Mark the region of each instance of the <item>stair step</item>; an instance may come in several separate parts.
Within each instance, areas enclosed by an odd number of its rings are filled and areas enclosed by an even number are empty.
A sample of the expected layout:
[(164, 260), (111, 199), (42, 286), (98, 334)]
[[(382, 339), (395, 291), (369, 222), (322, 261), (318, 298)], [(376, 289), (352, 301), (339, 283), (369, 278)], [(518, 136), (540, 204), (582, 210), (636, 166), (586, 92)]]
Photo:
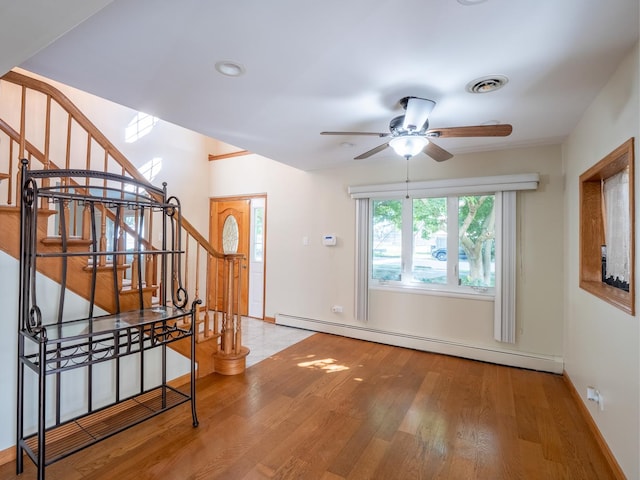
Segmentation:
[(215, 341), (222, 335), (218, 334), (212, 334), (208, 337), (201, 333), (196, 334), (196, 343), (203, 343), (211, 341)]
[[(108, 263), (102, 266), (98, 265), (97, 268), (98, 271), (104, 271), (113, 270), (113, 265), (112, 263)], [(116, 266), (118, 271), (119, 270), (124, 270), (129, 269), (131, 265), (129, 264), (121, 264)], [(94, 267), (91, 261), (89, 261), (87, 265), (83, 269), (84, 271), (91, 272), (94, 268)]]
[[(124, 278), (122, 282), (123, 289), (125, 287), (131, 287), (132, 281), (131, 279), (125, 278)], [(153, 288), (159, 288), (159, 286), (154, 284), (153, 284), (149, 286)], [(145, 283), (143, 280), (142, 285), (143, 287), (147, 287), (146, 281)]]
[[(129, 294), (136, 293), (140, 290), (138, 289), (134, 289), (130, 286), (132, 285), (127, 286), (123, 286), (120, 291), (120, 294), (123, 295)], [(150, 286), (148, 287), (144, 285), (142, 287), (143, 292), (149, 292), (153, 291), (158, 287), (154, 286)]]
[[(68, 247), (82, 246), (86, 248), (92, 244), (92, 240), (88, 239), (84, 239), (80, 237), (67, 237), (66, 242)], [(62, 237), (56, 236), (50, 236), (42, 239), (41, 243), (48, 246), (58, 246), (62, 245)]]

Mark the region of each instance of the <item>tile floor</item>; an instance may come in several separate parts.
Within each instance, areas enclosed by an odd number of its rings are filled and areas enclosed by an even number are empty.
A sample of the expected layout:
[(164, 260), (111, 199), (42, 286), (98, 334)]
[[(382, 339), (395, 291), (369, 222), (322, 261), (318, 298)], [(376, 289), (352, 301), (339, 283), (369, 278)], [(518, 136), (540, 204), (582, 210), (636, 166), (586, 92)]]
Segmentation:
[(242, 331), (243, 345), (249, 348), (250, 352), (246, 359), (246, 366), (247, 368), (300, 341), (314, 334), (316, 332), (286, 326), (278, 325), (251, 318), (244, 317), (242, 323)]

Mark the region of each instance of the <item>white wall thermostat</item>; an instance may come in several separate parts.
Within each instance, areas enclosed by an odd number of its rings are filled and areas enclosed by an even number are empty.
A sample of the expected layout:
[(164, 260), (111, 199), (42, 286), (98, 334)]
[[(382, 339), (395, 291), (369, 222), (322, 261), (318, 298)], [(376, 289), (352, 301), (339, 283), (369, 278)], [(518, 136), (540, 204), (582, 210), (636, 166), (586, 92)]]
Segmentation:
[(322, 242), (323, 246), (335, 246), (337, 243), (337, 237), (333, 234), (325, 234), (327, 235), (323, 235)]

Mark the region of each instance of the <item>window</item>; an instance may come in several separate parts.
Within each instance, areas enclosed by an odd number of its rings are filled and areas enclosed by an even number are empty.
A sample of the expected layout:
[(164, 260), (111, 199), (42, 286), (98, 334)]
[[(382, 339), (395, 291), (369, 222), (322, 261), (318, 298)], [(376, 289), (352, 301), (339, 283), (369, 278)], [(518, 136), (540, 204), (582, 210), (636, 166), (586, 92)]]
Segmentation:
[(430, 289), (491, 294), (495, 285), (495, 194), (371, 200), (371, 284), (405, 286)]
[(139, 111), (129, 123), (125, 130), (125, 141), (128, 143), (133, 143), (151, 132), (151, 131), (158, 121), (156, 117), (140, 112)]
[(372, 207), (372, 244), (371, 248), (372, 262), (372, 279), (384, 281), (400, 281), (402, 277), (402, 202), (398, 200), (374, 200)]
[(253, 262), (264, 262), (264, 256), (264, 200), (263, 198), (251, 199), (251, 212), (252, 218), (251, 223), (252, 227), (251, 256)]
[(411, 278), (414, 282), (433, 285), (442, 284), (447, 284), (447, 269), (448, 257), (454, 262), (455, 255), (448, 256), (447, 240), (447, 198), (421, 198), (410, 200), (411, 205), (407, 204), (407, 208), (411, 208), (412, 212), (411, 225), (412, 244), (411, 265)]

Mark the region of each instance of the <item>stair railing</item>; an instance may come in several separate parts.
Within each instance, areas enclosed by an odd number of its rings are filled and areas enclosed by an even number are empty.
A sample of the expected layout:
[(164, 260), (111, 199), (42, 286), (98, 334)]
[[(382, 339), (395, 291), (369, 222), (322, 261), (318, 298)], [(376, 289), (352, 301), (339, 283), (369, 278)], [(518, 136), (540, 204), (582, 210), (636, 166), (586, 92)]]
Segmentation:
[[(0, 178), (9, 180), (0, 184), (0, 205), (19, 206), (19, 173), (20, 159), (27, 158), (32, 169), (52, 169), (63, 168), (95, 170), (120, 174), (145, 182), (145, 178), (137, 169), (70, 99), (56, 88), (42, 81), (11, 70), (0, 78), (0, 94), (10, 98), (0, 99), (16, 108), (4, 109), (0, 119)], [(220, 253), (204, 238), (190, 222), (183, 218), (181, 232), (185, 255), (182, 267), (187, 289), (191, 298), (200, 298), (204, 300), (201, 313), (198, 317), (198, 341), (215, 340), (217, 353), (239, 353), (242, 344), (240, 314), (240, 273), (245, 259), (243, 255)], [(116, 220), (122, 236), (116, 240), (126, 249), (127, 242), (138, 241), (150, 250), (157, 248), (153, 243), (153, 216), (146, 219), (126, 218), (117, 219), (104, 215), (101, 220), (99, 248), (106, 252), (111, 237), (108, 233)], [(134, 258), (123, 272), (127, 272), (122, 284), (129, 289), (158, 288), (158, 267), (154, 255), (148, 255), (144, 265), (137, 265)], [(76, 210), (64, 212), (69, 235), (87, 239), (89, 234), (84, 227), (83, 216), (88, 213)], [(138, 269), (142, 270), (143, 285), (138, 285)], [(100, 256), (102, 264), (93, 268), (104, 266), (105, 258)], [(79, 190), (89, 185), (77, 185)]]

